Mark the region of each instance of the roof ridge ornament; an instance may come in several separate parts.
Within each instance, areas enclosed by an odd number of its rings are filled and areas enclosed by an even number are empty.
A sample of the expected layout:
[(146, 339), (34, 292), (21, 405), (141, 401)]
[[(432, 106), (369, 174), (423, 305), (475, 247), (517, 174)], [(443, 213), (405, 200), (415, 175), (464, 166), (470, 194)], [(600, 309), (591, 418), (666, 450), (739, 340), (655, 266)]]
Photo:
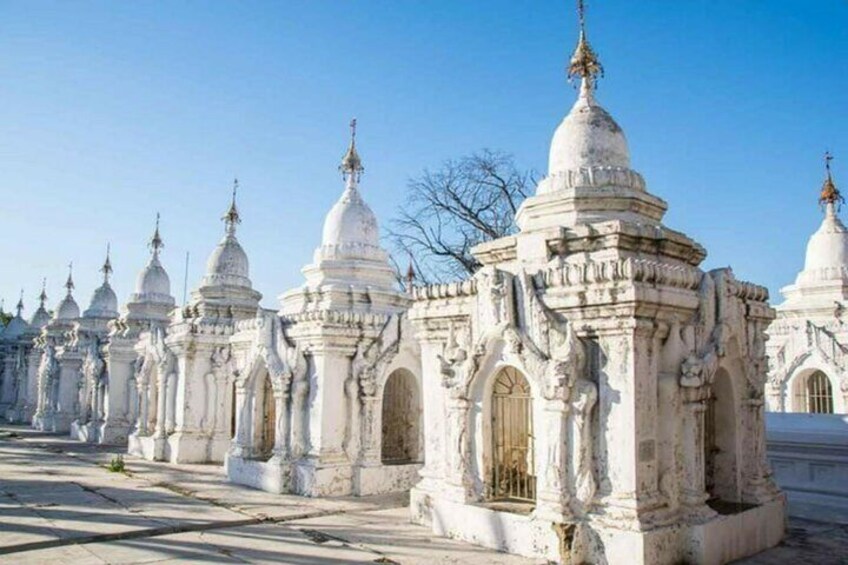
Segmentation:
[(579, 37), (577, 45), (567, 68), (567, 75), (569, 82), (573, 83), (579, 76), (581, 80), (581, 97), (590, 96), (596, 81), (604, 76), (604, 69), (596, 53), (591, 46), (587, 38), (585, 28), (585, 6), (583, 0), (577, 0), (577, 8), (579, 24)]
[(109, 278), (113, 271), (110, 258), (110, 243), (107, 243), (107, 247), (106, 258), (104, 263), (100, 270), (104, 275), (104, 285), (107, 285), (109, 282)]
[(355, 117), (351, 119), (349, 126), (351, 131), (350, 143), (347, 151), (343, 157), (339, 170), (342, 174), (343, 179), (351, 186), (355, 187), (358, 183), (364, 170), (360, 156), (358, 154), (355, 143), (357, 124), (357, 120)]
[(236, 203), (237, 191), (239, 186), (238, 179), (234, 177), (231, 204), (226, 214), (221, 218), (225, 223), (227, 236), (235, 236), (237, 225), (241, 223), (240, 215)]
[(24, 289), (21, 289), (20, 294), (19, 300), (16, 306), (17, 312), (17, 317), (22, 317), (21, 315), (24, 308), (23, 298), (24, 296)]
[(834, 159), (830, 151), (826, 151), (824, 157), (826, 172), (826, 178), (822, 186), (819, 199), (819, 204), (825, 207), (828, 213), (832, 213), (834, 207), (841, 207), (845, 200), (833, 181), (830, 162)]
[(148, 245), (153, 255), (158, 257), (160, 250), (164, 247), (164, 243), (161, 237), (160, 232), (160, 214), (158, 211), (156, 214), (155, 230), (153, 235), (150, 240)]

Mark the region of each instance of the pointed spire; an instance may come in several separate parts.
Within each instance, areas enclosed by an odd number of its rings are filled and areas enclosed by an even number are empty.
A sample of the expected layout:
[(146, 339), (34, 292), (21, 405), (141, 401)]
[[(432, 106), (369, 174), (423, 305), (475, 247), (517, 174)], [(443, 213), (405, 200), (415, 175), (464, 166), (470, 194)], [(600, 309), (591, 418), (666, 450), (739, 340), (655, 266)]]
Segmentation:
[(104, 263), (100, 270), (104, 275), (104, 284), (108, 284), (110, 275), (112, 274), (113, 270), (110, 259), (110, 243), (107, 243), (107, 249), (106, 258)]
[(149, 242), (149, 247), (153, 255), (157, 257), (160, 251), (164, 246), (164, 244), (160, 234), (159, 225), (160, 227), (160, 215), (157, 211), (156, 218), (155, 229), (154, 233)]
[(72, 277), (73, 262), (68, 265), (69, 270), (69, 274), (65, 284), (65, 288), (67, 289), (67, 293), (70, 297), (75, 286)]
[(348, 181), (348, 184), (355, 186), (359, 181), (364, 169), (362, 162), (357, 152), (355, 143), (357, 123), (357, 119), (353, 118), (350, 123), (351, 137), (349, 147), (343, 158), (339, 168), (344, 180)]
[(406, 284), (406, 291), (411, 294), (413, 290), (416, 277), (416, 273), (413, 265), (412, 256), (410, 255), (408, 267), (405, 278)]
[(24, 294), (24, 290), (22, 289), (21, 288), (20, 297), (16, 307), (18, 317), (21, 317), (24, 306), (23, 300)]
[(828, 150), (824, 156), (826, 172), (826, 178), (822, 186), (819, 199), (819, 204), (825, 206), (828, 215), (835, 214), (835, 207), (842, 204), (845, 200), (836, 186), (833, 180), (832, 176), (830, 163), (834, 158)]
[(579, 39), (575, 50), (569, 62), (567, 73), (569, 82), (573, 82), (577, 77), (581, 77), (581, 97), (590, 97), (596, 80), (604, 76), (604, 69), (597, 55), (588, 41), (585, 28), (585, 8), (583, 0), (577, 0), (577, 8), (579, 23)]
[(233, 183), (232, 198), (231, 204), (226, 214), (222, 218), (226, 226), (226, 233), (231, 236), (234, 236), (236, 231), (236, 226), (241, 223), (240, 215), (237, 208), (236, 201), (238, 186), (239, 186), (237, 178), (235, 178)]
[(40, 308), (44, 309), (48, 298), (46, 292), (46, 278), (43, 278), (42, 288), (41, 292), (39, 296), (40, 306)]

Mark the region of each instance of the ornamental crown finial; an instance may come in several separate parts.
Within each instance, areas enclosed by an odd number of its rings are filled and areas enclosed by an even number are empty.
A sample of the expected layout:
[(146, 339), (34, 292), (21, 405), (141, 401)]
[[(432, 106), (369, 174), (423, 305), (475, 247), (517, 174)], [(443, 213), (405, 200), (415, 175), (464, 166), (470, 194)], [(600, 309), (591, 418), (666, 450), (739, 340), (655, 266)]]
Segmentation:
[(68, 295), (70, 295), (75, 287), (72, 277), (73, 264), (71, 261), (68, 265), (69, 272), (68, 277), (65, 284), (65, 287), (67, 290)]
[(351, 137), (349, 147), (343, 158), (339, 168), (345, 181), (349, 178), (356, 182), (358, 182), (364, 170), (361, 159), (358, 154), (355, 143), (357, 124), (357, 120), (354, 116), (350, 123)]
[(149, 247), (154, 255), (158, 255), (159, 251), (164, 247), (164, 243), (161, 237), (159, 228), (160, 224), (160, 215), (158, 211), (156, 215), (155, 229), (154, 233), (149, 242)]
[(24, 296), (24, 290), (22, 289), (21, 288), (19, 300), (16, 307), (17, 311), (17, 316), (20, 317), (24, 308), (23, 298)]
[(569, 62), (567, 70), (567, 75), (570, 82), (574, 81), (576, 77), (580, 77), (585, 86), (590, 89), (596, 80), (604, 76), (604, 69), (596, 53), (591, 46), (586, 36), (585, 25), (585, 6), (583, 0), (577, 0), (577, 8), (579, 24), (579, 39), (575, 50)]
[(237, 191), (239, 186), (238, 179), (234, 177), (231, 203), (227, 212), (223, 217), (226, 227), (226, 232), (230, 235), (234, 235), (236, 230), (236, 226), (241, 223), (240, 215), (236, 203)]
[(109, 283), (109, 278), (113, 271), (110, 258), (110, 243), (107, 243), (107, 249), (106, 258), (104, 263), (100, 270), (104, 275), (104, 283)]
[(48, 296), (47, 298), (46, 289), (46, 276), (43, 280), (42, 285), (42, 289), (40, 295), (39, 294), (40, 305), (42, 308), (45, 306)]
[(820, 205), (831, 205), (844, 203), (845, 200), (833, 181), (830, 164), (833, 159), (832, 154), (827, 150), (824, 157), (826, 172), (826, 178), (822, 186), (819, 199)]

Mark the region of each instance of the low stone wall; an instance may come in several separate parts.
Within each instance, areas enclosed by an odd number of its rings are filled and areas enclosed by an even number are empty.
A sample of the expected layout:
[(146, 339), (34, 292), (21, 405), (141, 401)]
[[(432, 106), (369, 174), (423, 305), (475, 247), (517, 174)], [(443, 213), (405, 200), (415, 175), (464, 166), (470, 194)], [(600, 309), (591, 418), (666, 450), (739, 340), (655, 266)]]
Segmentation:
[(813, 520), (848, 524), (848, 415), (832, 415), (797, 413), (766, 413), (766, 421), (768, 458), (775, 475), (776, 481), (787, 495), (789, 515)]

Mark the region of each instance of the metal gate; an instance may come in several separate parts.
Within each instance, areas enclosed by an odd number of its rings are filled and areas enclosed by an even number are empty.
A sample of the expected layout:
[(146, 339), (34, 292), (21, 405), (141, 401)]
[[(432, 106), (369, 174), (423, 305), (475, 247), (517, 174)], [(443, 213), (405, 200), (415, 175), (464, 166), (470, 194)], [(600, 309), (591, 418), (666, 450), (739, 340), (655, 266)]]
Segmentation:
[(527, 381), (515, 368), (503, 368), (497, 376), (493, 387), (492, 406), (492, 442), (493, 454), (491, 483), (492, 487), (491, 495), (493, 500), (536, 501), (536, 480), (534, 464), (534, 438), (531, 390)]
[(807, 411), (811, 413), (829, 414), (833, 413), (833, 399), (831, 383), (826, 375), (822, 371), (817, 371), (808, 378), (806, 383)]

